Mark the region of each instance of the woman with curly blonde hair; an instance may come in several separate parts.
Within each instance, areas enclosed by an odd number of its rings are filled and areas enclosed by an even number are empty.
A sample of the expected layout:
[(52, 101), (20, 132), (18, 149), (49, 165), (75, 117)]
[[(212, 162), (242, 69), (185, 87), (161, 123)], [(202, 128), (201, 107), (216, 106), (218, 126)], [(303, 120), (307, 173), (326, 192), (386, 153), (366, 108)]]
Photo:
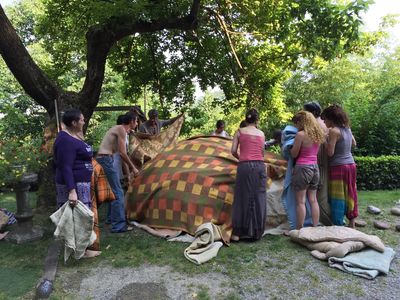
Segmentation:
[(294, 116), (292, 120), (295, 126), (299, 131), (297, 132), (291, 152), (292, 157), (297, 160), (293, 172), (292, 185), (295, 192), (296, 204), (297, 230), (303, 227), (306, 211), (305, 203), (307, 194), (311, 209), (311, 213), (313, 226), (317, 226), (319, 221), (319, 206), (317, 200), (317, 192), (319, 181), (319, 170), (317, 162), (317, 158), (319, 147), (325, 140), (324, 132), (311, 112), (301, 111)]

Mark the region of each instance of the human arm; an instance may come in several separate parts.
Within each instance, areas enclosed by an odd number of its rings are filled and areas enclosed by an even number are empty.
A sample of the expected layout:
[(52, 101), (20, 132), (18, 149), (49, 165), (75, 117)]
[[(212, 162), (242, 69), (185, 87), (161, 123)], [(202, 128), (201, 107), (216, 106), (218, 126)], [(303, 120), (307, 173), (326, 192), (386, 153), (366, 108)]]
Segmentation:
[(304, 139), (304, 133), (303, 131), (299, 131), (296, 135), (295, 138), (294, 143), (291, 149), (290, 148), (290, 153), (293, 158), (297, 158), (298, 155), (302, 144)]
[(160, 122), (160, 127), (162, 127), (170, 125), (175, 122), (178, 118), (182, 116), (184, 114), (181, 114), (177, 116), (168, 120), (159, 120)]
[(240, 131), (238, 130), (235, 134), (233, 138), (231, 150), (232, 155), (239, 160), (239, 156), (238, 151), (239, 141)]
[(119, 127), (117, 131), (118, 145), (118, 150), (120, 154), (122, 161), (122, 165), (126, 164), (129, 170), (129, 172), (133, 172), (134, 176), (136, 176), (139, 172), (135, 167), (129, 157), (126, 151), (126, 134), (127, 134), (123, 127)]
[(340, 137), (340, 131), (338, 128), (334, 127), (333, 128), (329, 128), (326, 144), (327, 153), (329, 157), (333, 156), (333, 155), (335, 151), (335, 146)]
[(357, 147), (357, 144), (355, 139), (353, 135), (352, 136), (352, 147), (355, 148)]

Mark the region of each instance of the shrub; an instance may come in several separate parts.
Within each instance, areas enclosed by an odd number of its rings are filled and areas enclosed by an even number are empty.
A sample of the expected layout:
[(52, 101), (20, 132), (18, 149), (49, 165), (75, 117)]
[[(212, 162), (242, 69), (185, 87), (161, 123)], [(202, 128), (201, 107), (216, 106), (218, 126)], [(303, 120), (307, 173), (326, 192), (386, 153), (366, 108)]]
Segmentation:
[(374, 190), (383, 189), (387, 190), (400, 188), (400, 156), (387, 156), (371, 157), (365, 156), (367, 157), (354, 157), (357, 164), (357, 185), (358, 189), (363, 190)]
[(23, 139), (16, 138), (10, 138), (0, 142), (0, 188), (8, 186), (11, 186), (19, 180), (23, 174), (31, 172), (37, 172), (45, 165), (47, 157), (45, 153), (42, 152), (40, 148), (41, 144), (41, 139), (34, 139), (28, 136)]

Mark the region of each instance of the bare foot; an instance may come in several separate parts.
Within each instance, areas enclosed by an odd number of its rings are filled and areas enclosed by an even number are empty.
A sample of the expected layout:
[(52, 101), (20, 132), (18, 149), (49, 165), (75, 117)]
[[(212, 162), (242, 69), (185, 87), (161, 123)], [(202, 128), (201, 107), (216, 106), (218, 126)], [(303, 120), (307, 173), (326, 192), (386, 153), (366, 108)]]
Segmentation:
[(282, 234), (283, 235), (289, 237), (289, 231), (288, 230), (284, 230)]
[(91, 258), (99, 256), (101, 253), (101, 251), (87, 250), (86, 250), (84, 255), (83, 258)]

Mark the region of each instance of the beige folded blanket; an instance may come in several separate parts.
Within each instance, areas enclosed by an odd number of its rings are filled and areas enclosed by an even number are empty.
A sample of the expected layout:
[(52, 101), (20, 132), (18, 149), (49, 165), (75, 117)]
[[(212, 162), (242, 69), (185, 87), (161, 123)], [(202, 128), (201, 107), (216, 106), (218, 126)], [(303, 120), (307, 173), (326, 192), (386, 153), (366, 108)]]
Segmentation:
[(380, 252), (384, 252), (385, 247), (379, 237), (373, 235), (369, 235), (351, 228), (340, 226), (328, 226), (314, 227), (303, 228), (299, 230), (293, 230), (289, 232), (291, 240), (300, 244), (313, 251), (310, 253), (315, 257), (322, 260), (328, 260), (329, 257), (343, 257), (347, 254), (353, 252), (358, 251), (366, 247), (372, 248)]
[(184, 250), (184, 256), (190, 261), (194, 263), (199, 265), (213, 258), (217, 255), (219, 250), (223, 245), (223, 243), (219, 241), (222, 240), (222, 237), (220, 229), (218, 226), (212, 223), (204, 223), (198, 227), (195, 233), (195, 240), (191, 244), (191, 245)]

